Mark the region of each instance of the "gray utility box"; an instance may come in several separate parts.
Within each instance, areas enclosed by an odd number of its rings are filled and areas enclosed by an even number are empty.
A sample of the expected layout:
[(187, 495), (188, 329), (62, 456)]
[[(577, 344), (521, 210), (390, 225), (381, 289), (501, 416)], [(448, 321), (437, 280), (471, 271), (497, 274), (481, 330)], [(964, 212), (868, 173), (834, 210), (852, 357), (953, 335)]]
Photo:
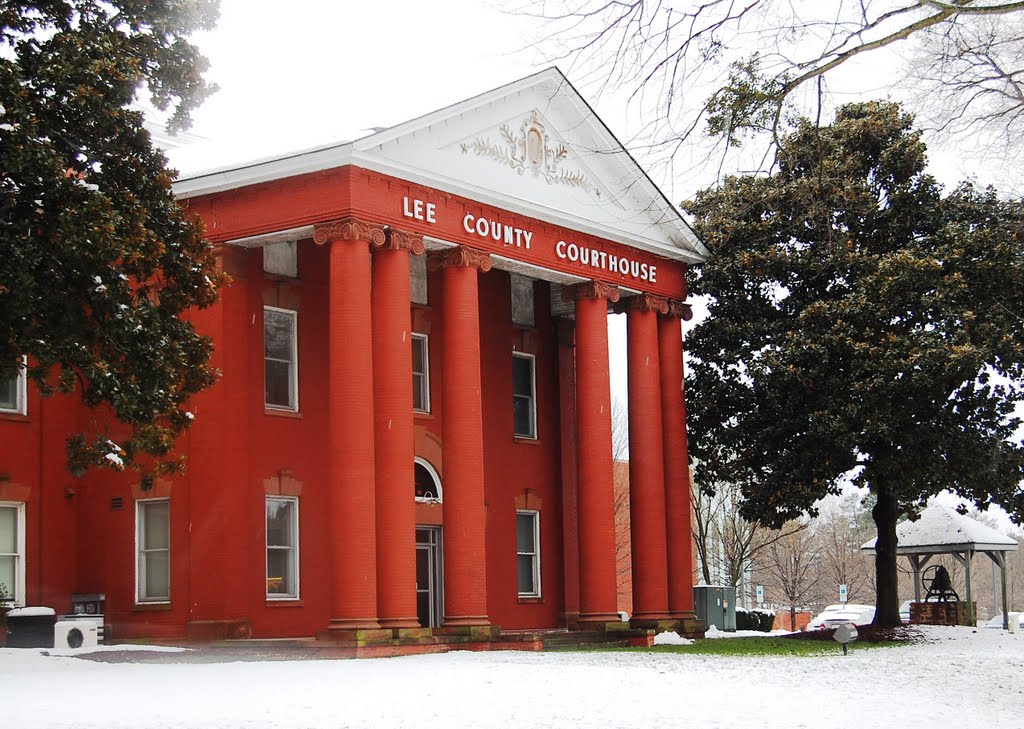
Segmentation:
[(736, 630), (735, 593), (735, 588), (731, 587), (715, 585), (699, 585), (694, 587), (694, 601), (697, 618), (702, 621), (706, 629), (713, 625), (720, 630), (732, 632)]

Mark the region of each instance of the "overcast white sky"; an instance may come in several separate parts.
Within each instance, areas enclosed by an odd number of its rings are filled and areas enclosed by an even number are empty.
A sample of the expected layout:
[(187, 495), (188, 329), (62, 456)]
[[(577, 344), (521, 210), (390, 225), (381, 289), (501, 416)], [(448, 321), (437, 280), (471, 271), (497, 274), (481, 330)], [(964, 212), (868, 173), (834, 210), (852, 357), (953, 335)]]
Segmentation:
[(503, 13), (478, 0), (335, 2), (313, 0), (221, 0), (221, 20), (217, 30), (194, 37), (212, 63), (208, 77), (222, 87), (195, 115), (193, 133), (237, 145), (243, 140), (252, 145), (253, 156), (363, 136), (368, 128), (391, 126), (523, 77), (545, 66), (532, 64), (534, 54), (525, 47), (529, 22)]
[[(221, 17), (217, 30), (194, 37), (211, 62), (209, 77), (222, 88), (196, 112), (193, 133), (217, 142), (221, 153), (230, 148), (233, 156), (251, 159), (328, 142), (356, 138), (372, 127), (388, 127), (507, 83), (551, 65), (530, 43), (545, 33), (544, 22), (502, 11), (502, 7), (519, 6), (522, 0), (382, 0), (362, 2), (311, 0), (221, 0)], [(639, 129), (636, 109), (626, 109), (625, 94), (597, 96), (597, 89), (584, 83), (581, 75), (565, 61), (558, 63), (626, 146)], [(900, 60), (871, 53), (871, 59), (845, 71), (832, 88), (873, 97), (887, 96), (886, 70)], [(673, 172), (648, 160), (645, 166), (673, 201), (682, 200), (713, 180), (714, 170), (684, 172), (682, 163)], [(969, 174), (978, 174), (985, 182), (986, 166), (971, 169), (972, 157), (932, 148), (933, 170), (948, 185)], [(853, 99), (850, 93), (836, 96), (839, 102)]]

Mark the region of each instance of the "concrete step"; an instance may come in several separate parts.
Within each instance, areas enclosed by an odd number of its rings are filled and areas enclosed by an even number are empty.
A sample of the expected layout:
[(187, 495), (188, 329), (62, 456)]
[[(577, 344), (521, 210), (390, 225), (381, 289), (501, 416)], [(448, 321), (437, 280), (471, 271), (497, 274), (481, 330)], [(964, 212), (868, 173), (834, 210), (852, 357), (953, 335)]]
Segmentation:
[(629, 647), (630, 644), (628, 640), (614, 640), (610, 641), (589, 643), (560, 643), (553, 645), (545, 644), (544, 650), (552, 652), (569, 651), (576, 651), (599, 650), (610, 648), (622, 648)]

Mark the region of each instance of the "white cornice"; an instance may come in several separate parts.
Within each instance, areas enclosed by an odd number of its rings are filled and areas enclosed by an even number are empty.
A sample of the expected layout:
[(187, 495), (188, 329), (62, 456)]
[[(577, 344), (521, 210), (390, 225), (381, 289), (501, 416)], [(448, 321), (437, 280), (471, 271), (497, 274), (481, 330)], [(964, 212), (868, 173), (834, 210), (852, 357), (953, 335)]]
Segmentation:
[(178, 199), (186, 199), (257, 184), (345, 166), (351, 164), (352, 154), (352, 141), (304, 150), (285, 155), (252, 161), (244, 164), (191, 173), (178, 179), (173, 185), (173, 190)]
[(245, 248), (260, 247), (288, 241), (294, 241), (312, 237), (314, 233), (314, 226), (308, 225), (274, 232), (224, 241), (227, 244)]

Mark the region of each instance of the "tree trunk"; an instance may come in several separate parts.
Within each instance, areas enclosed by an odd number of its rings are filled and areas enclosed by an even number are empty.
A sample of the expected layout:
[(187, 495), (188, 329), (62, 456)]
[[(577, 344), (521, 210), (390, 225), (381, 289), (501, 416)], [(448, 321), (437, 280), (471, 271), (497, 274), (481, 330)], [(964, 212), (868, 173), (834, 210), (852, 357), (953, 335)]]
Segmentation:
[(890, 627), (900, 626), (898, 583), (896, 522), (899, 515), (896, 496), (887, 489), (876, 487), (877, 501), (871, 512), (877, 531), (875, 567), (876, 581), (876, 608), (873, 624), (877, 626)]
[(791, 604), (790, 609), (790, 631), (797, 631), (796, 612), (796, 606), (793, 604)]

